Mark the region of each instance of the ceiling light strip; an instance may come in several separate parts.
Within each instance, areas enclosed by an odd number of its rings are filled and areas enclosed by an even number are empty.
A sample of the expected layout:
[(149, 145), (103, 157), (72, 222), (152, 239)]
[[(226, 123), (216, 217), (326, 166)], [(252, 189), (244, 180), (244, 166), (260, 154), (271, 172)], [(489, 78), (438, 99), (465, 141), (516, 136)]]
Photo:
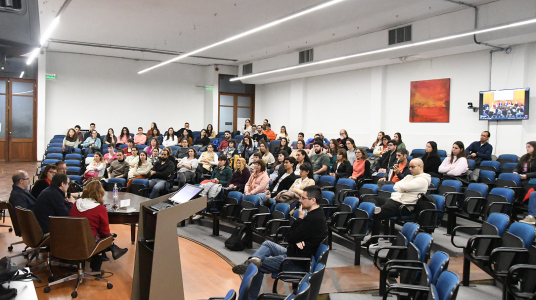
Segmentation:
[(150, 67), (138, 72), (138, 74), (141, 74), (162, 66), (166, 65), (193, 55), (220, 45), (239, 39), (246, 36), (280, 24), (293, 19), (310, 13), (330, 6), (346, 0), (332, 0), (317, 6), (310, 8), (289, 16), (269, 23), (261, 26), (239, 34), (228, 38), (219, 42), (210, 45), (178, 56), (172, 59), (165, 61), (154, 66)]
[(19, 77), (19, 78), (23, 78), (25, 71), (22, 71)]
[(229, 80), (232, 81), (242, 80), (269, 74), (278, 73), (301, 68), (334, 62), (352, 58), (387, 52), (408, 48), (418, 46), (441, 42), (482, 33), (486, 33), (531, 24), (536, 23), (536, 18), (505, 25), (488, 28), (487, 29), (475, 30), (465, 33), (448, 36), (424, 41), (403, 45), (365, 52), (339, 57), (329, 59), (315, 62), (273, 70), (234, 78)]

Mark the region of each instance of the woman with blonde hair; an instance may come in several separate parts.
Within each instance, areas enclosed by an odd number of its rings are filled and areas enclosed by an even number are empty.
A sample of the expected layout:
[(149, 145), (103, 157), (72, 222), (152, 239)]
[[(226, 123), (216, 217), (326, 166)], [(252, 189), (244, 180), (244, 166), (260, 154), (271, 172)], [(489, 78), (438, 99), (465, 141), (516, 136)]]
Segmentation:
[[(267, 145), (264, 141), (260, 141), (262, 142), (259, 142), (259, 152), (260, 152), (262, 156), (262, 160), (268, 165), (269, 164), (273, 164), (276, 162), (274, 156), (271, 154)], [(253, 161), (253, 156), (251, 156), (250, 159), (250, 165)]]
[(202, 153), (198, 160), (199, 160), (200, 165), (201, 164), (203, 168), (205, 173), (208, 172), (212, 171), (213, 167), (218, 165), (218, 156), (216, 152), (214, 152), (214, 146), (210, 143), (207, 147), (207, 151)]
[[(105, 238), (111, 235), (109, 225), (108, 212), (104, 204), (103, 198), (105, 194), (102, 184), (98, 181), (92, 181), (85, 187), (82, 193), (82, 198), (77, 200), (71, 209), (69, 216), (74, 217), (85, 217), (89, 222), (91, 229), (96, 240)], [(104, 251), (111, 251), (114, 261), (118, 259), (128, 251), (128, 248), (121, 249), (114, 244), (112, 246), (104, 250), (100, 255), (96, 255), (91, 258), (90, 266), (93, 272), (99, 272), (102, 264)]]
[(235, 189), (242, 191), (249, 180), (251, 174), (244, 158), (239, 158), (235, 160), (234, 169), (234, 171), (231, 178), (227, 183), (227, 187)]

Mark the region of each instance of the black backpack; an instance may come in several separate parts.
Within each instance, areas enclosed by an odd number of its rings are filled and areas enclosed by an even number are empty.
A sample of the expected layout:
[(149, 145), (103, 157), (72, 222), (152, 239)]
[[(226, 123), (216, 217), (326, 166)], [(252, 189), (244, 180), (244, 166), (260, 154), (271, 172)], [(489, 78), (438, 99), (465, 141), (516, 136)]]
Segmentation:
[(240, 251), (244, 250), (248, 241), (249, 234), (249, 227), (245, 226), (239, 226), (234, 229), (234, 230), (232, 234), (225, 242), (225, 247), (232, 251)]
[[(415, 222), (419, 222), (419, 215), (421, 211), (426, 210), (433, 210), (437, 209), (437, 204), (435, 198), (431, 195), (427, 195), (423, 193), (420, 193), (414, 210), (415, 216)], [(432, 214), (428, 214), (420, 221), (426, 224), (432, 223), (433, 222), (432, 218), (435, 216)]]

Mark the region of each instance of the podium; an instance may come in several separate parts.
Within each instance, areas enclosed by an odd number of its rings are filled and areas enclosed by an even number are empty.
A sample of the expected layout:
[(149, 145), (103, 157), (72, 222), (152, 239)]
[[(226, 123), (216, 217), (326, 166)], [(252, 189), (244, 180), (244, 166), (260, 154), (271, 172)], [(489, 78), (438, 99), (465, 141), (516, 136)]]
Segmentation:
[[(185, 300), (184, 294), (177, 229), (177, 224), (207, 207), (207, 197), (200, 197), (179, 205), (156, 212), (148, 207), (160, 202), (166, 201), (171, 194), (170, 194), (141, 203), (138, 227), (138, 231), (131, 300), (149, 300), (172, 299)], [(155, 240), (149, 242), (145, 240)]]

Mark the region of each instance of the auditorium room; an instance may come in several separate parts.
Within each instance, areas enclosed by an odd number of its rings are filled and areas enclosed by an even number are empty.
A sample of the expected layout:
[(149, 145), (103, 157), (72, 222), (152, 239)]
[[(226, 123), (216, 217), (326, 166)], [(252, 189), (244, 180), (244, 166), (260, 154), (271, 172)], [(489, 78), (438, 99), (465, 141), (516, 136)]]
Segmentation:
[(536, 300), (536, 112), (536, 10), (536, 0), (237, 0), (155, 1), (0, 0), (0, 299), (221, 300)]

